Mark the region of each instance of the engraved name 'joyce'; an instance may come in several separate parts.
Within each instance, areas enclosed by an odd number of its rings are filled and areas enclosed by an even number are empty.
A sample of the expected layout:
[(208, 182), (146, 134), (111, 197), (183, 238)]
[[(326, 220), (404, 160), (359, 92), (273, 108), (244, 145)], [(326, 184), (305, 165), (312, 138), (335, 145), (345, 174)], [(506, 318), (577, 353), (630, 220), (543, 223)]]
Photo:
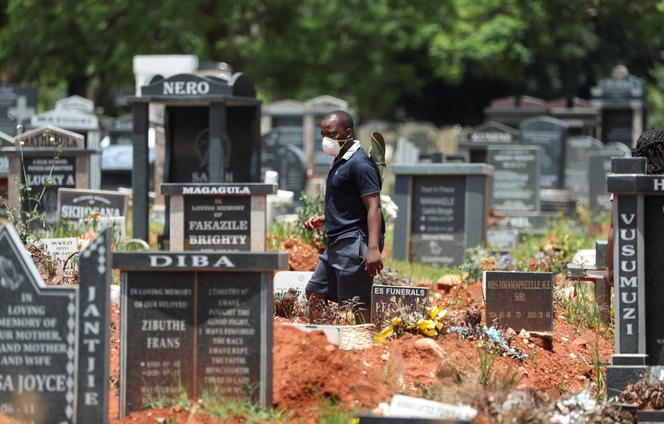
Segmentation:
[[(625, 335), (634, 336), (634, 327), (636, 319), (637, 293), (637, 268), (636, 245), (637, 241), (636, 232), (636, 228), (620, 228), (619, 232), (620, 250), (620, 260), (619, 264), (620, 268), (619, 281), (620, 291), (620, 315), (625, 327)], [(620, 214), (620, 221), (626, 226), (631, 226), (635, 219), (635, 213), (623, 214)]]
[(208, 82), (204, 81), (197, 82), (193, 81), (169, 81), (163, 83), (163, 95), (203, 95), (207, 94), (210, 90), (210, 86)]
[(236, 265), (226, 256), (222, 255), (218, 259), (211, 261), (209, 256), (205, 255), (177, 255), (173, 256), (163, 255), (149, 255), (149, 261), (150, 267), (154, 268), (171, 267), (169, 266), (182, 267), (199, 267), (204, 268), (208, 267), (221, 268), (232, 268)]

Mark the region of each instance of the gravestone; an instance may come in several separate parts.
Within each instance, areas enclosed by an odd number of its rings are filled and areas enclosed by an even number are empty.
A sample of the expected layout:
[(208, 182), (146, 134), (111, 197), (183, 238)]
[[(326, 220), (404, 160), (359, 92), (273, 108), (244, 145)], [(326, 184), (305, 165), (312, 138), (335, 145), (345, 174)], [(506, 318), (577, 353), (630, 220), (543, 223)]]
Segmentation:
[(137, 253), (115, 253), (112, 265), (122, 271), (122, 302), (120, 376), (120, 416), (145, 408), (154, 396), (171, 399), (184, 392), (192, 399), (199, 399), (205, 392), (227, 398), (241, 398), (248, 397), (266, 407), (272, 405), (272, 275), (275, 270), (287, 268), (287, 255), (280, 253), (196, 253), (141, 252)]
[(488, 163), (487, 158), (487, 147), (492, 146), (518, 144), (520, 140), (520, 132), (513, 128), (494, 121), (488, 121), (472, 129), (469, 133), (465, 141), (459, 145), (460, 149), (469, 151), (469, 161), (472, 163)]
[(13, 137), (17, 134), (17, 125), (22, 125), (28, 119), (35, 114), (37, 102), (37, 91), (36, 87), (16, 85), (0, 85), (0, 132), (1, 132)]
[(302, 140), (301, 127), (296, 131), (291, 131), (292, 127), (278, 127), (263, 137), (263, 148), (261, 157), (263, 173), (272, 170), (277, 172), (279, 176), (279, 188), (283, 190), (294, 191), (294, 199), (299, 199), (302, 192), (306, 187), (307, 175), (307, 160), (304, 152), (298, 144), (298, 140)]
[(1, 389), (0, 394), (1, 414), (19, 421), (38, 424), (88, 422), (106, 423), (108, 412), (108, 392), (109, 300), (107, 294), (110, 281), (110, 240), (107, 233), (95, 239), (80, 257), (81, 276), (78, 287), (46, 286), (12, 226), (7, 224), (0, 231), (0, 288), (4, 305), (0, 310), (0, 351), (4, 352), (0, 360)]
[(90, 160), (95, 151), (84, 148), (82, 136), (56, 127), (45, 127), (26, 132), (15, 138), (15, 144), (18, 148), (8, 148), (2, 149), (10, 155), (10, 176), (20, 176), (22, 183), (30, 187), (30, 198), (21, 198), (18, 188), (15, 184), (10, 184), (8, 190), (8, 202), (10, 206), (25, 211), (36, 210), (44, 216), (44, 220), (48, 223), (53, 223), (58, 219), (57, 198), (58, 188), (90, 188)]
[(594, 214), (607, 214), (610, 210), (610, 198), (607, 190), (606, 179), (611, 170), (611, 164), (612, 158), (626, 158), (631, 156), (631, 151), (624, 143), (613, 142), (607, 144), (605, 148), (600, 152), (591, 154), (589, 158), (588, 184), (589, 196), (589, 209)]
[[(148, 196), (149, 182), (148, 142), (149, 110), (151, 106), (165, 106), (165, 152), (160, 152), (160, 146), (155, 155), (165, 154), (163, 183), (221, 182), (258, 182), (261, 177), (260, 106), (253, 83), (243, 74), (236, 73), (227, 78), (219, 76), (200, 76), (192, 74), (180, 74), (165, 78), (157, 75), (147, 84), (141, 87), (140, 96), (128, 98), (133, 108), (133, 170), (132, 177), (133, 199), (133, 237), (147, 240), (149, 208)], [(166, 228), (164, 233), (166, 237), (170, 230)]]
[(567, 138), (566, 142), (565, 159), (565, 174), (564, 187), (568, 190), (575, 196), (577, 200), (586, 201), (589, 196), (588, 180), (589, 176), (589, 160), (591, 155), (602, 151), (605, 148), (602, 142), (594, 138), (587, 136), (576, 136)]
[(76, 223), (86, 219), (90, 219), (93, 212), (97, 214), (101, 218), (128, 217), (128, 205), (129, 195), (125, 193), (121, 193), (113, 191), (69, 189), (61, 188), (58, 192), (58, 209), (60, 219), (67, 221)]
[(420, 287), (399, 286), (377, 285), (373, 285), (371, 296), (371, 322), (380, 328), (390, 323), (393, 318), (400, 318), (403, 320), (408, 317), (415, 323), (418, 317), (422, 317), (426, 316), (426, 308), (429, 304), (429, 289)]
[(170, 198), (170, 249), (174, 251), (189, 250), (254, 251), (264, 251), (267, 227), (266, 216), (266, 196), (277, 192), (277, 185), (254, 183), (211, 183), (209, 184), (162, 184), (162, 193)]
[(553, 273), (484, 271), (483, 283), (486, 305), (486, 315), (487, 325), (496, 325), (503, 328), (509, 327), (518, 332), (522, 329), (533, 332), (553, 332)]
[(418, 148), (412, 143), (404, 138), (399, 138), (397, 141), (397, 147), (394, 156), (394, 164), (416, 164), (420, 155), (420, 149)]
[(564, 181), (565, 140), (567, 127), (567, 123), (557, 119), (545, 116), (541, 116), (528, 119), (522, 122), (519, 127), (521, 131), (521, 144), (526, 145), (541, 146), (540, 167), (540, 183), (542, 188), (551, 188), (558, 189), (562, 188)]
[(454, 266), (462, 263), (466, 249), (481, 244), (485, 239), (490, 198), (490, 183), (494, 167), (482, 164), (424, 164), (420, 165), (395, 165), (390, 168), (396, 176), (394, 201), (400, 209), (395, 226), (393, 258), (400, 260), (405, 260), (434, 265)]
[(535, 146), (490, 146), (487, 151), (487, 164), (494, 166), (494, 173), (492, 195), (492, 208), (499, 212), (530, 212), (539, 211), (540, 207), (539, 202), (539, 162), (540, 148)]
[(619, 65), (614, 68), (610, 77), (602, 80), (596, 86), (591, 88), (593, 106), (601, 111), (602, 126), (601, 137), (604, 142), (620, 142), (631, 148), (644, 129), (646, 97), (643, 80), (631, 74), (625, 66)]
[(615, 195), (613, 202), (615, 209), (613, 227), (614, 253), (615, 327), (616, 347), (611, 366), (607, 368), (608, 395), (612, 396), (622, 391), (627, 384), (639, 379), (653, 367), (661, 367), (664, 363), (664, 332), (662, 310), (663, 293), (661, 287), (662, 244), (664, 240), (664, 175), (646, 175), (646, 158), (620, 158), (612, 160), (612, 173), (607, 176), (607, 190)]

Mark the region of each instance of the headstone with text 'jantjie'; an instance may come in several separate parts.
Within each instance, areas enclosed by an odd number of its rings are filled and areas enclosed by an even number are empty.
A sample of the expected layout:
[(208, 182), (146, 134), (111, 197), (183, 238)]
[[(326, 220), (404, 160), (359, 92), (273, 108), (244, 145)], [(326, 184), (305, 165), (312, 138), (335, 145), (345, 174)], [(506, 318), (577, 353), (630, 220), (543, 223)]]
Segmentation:
[(170, 231), (170, 247), (171, 251), (194, 250), (241, 251), (264, 251), (266, 234), (266, 196), (277, 192), (276, 184), (241, 183), (174, 184), (162, 184), (162, 193), (169, 197)]
[(107, 294), (110, 281), (110, 239), (108, 231), (91, 242), (80, 258), (80, 278), (78, 287), (46, 286), (12, 226), (7, 224), (0, 231), (0, 291), (3, 305), (0, 313), (0, 417), (39, 424), (87, 422), (106, 423), (108, 412), (108, 380), (109, 300)]
[(30, 193), (29, 198), (22, 197), (16, 185), (10, 183), (8, 193), (9, 206), (26, 211), (34, 210), (43, 215), (45, 221), (52, 224), (58, 219), (57, 200), (57, 193), (59, 188), (88, 188), (90, 184), (90, 158), (95, 151), (84, 148), (83, 139), (79, 134), (53, 127), (45, 127), (26, 132), (15, 138), (15, 146), (11, 148), (3, 148), (10, 156), (10, 176), (21, 176), (21, 182), (29, 187)]
[(248, 398), (265, 406), (272, 406), (272, 322), (273, 306), (272, 277), (274, 270), (287, 269), (287, 255), (278, 253), (135, 252), (113, 254), (113, 264), (122, 271), (120, 387), (120, 415), (146, 408), (154, 398), (173, 399), (185, 393), (193, 400), (206, 394), (228, 398)]
[(415, 322), (419, 318), (426, 316), (426, 308), (429, 304), (429, 289), (420, 287), (376, 285), (373, 285), (371, 299), (371, 322), (380, 327), (390, 323), (393, 318), (412, 318)]
[(395, 226), (393, 255), (395, 259), (435, 265), (454, 266), (462, 263), (466, 249), (484, 243), (486, 234), (490, 183), (494, 168), (484, 164), (420, 164), (418, 165), (395, 165), (391, 169), (396, 176), (395, 191), (395, 202), (400, 209)]
[(503, 328), (509, 327), (518, 332), (522, 329), (534, 332), (553, 332), (553, 273), (485, 271), (484, 274), (483, 283), (486, 305), (486, 317), (488, 325), (496, 325)]
[(589, 196), (588, 180), (589, 176), (589, 162), (592, 154), (601, 152), (604, 148), (603, 142), (588, 136), (577, 136), (566, 139), (565, 180), (565, 188), (570, 191), (577, 200), (586, 201)]
[(541, 116), (524, 120), (519, 127), (521, 131), (521, 144), (539, 146), (542, 148), (540, 159), (540, 183), (542, 188), (560, 189), (563, 187), (564, 179), (565, 142), (568, 124), (564, 121), (546, 116)]

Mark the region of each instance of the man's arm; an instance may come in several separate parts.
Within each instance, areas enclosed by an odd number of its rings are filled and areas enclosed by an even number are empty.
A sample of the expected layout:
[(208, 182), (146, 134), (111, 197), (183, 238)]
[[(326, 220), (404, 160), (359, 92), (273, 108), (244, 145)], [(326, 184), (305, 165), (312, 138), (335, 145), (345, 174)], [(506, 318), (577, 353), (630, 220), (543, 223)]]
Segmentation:
[(365, 269), (369, 275), (374, 276), (379, 274), (383, 267), (383, 263), (380, 252), (380, 239), (382, 223), (380, 200), (380, 192), (362, 197), (362, 200), (367, 211), (368, 235), (368, 251), (365, 263)]
[(325, 224), (325, 215), (316, 215), (311, 217), (306, 221), (304, 225), (307, 230), (312, 230), (320, 228), (324, 226)]

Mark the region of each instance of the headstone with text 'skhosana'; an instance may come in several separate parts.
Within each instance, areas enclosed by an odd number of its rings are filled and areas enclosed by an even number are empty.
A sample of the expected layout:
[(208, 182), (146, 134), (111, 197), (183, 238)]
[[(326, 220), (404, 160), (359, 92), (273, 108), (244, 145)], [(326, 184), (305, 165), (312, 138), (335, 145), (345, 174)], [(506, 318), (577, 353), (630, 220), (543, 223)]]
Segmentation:
[(110, 239), (108, 231), (93, 241), (81, 255), (80, 263), (81, 275), (78, 287), (52, 287), (46, 286), (12, 226), (8, 224), (0, 230), (0, 291), (3, 305), (0, 310), (0, 414), (18, 420), (37, 424), (98, 422), (107, 423), (108, 376), (109, 302), (107, 294), (110, 281)]
[(272, 318), (273, 310), (272, 275), (275, 270), (287, 268), (287, 255), (278, 253), (136, 252), (115, 254), (113, 258), (114, 266), (122, 271), (122, 301), (120, 377), (120, 415), (145, 408), (155, 396), (171, 399), (185, 393), (192, 399), (197, 399), (206, 393), (229, 398), (249, 398), (265, 406), (272, 406)]
[(486, 304), (487, 325), (495, 324), (504, 328), (509, 327), (518, 332), (522, 329), (534, 332), (553, 332), (553, 273), (485, 271), (483, 284)]
[(64, 220), (72, 222), (78, 222), (82, 220), (89, 219), (93, 213), (97, 213), (100, 218), (127, 217), (128, 209), (128, 194), (113, 191), (95, 190), (63, 189), (58, 190), (58, 203), (59, 217)]
[(273, 184), (247, 183), (209, 183), (207, 184), (162, 184), (162, 193), (169, 197), (170, 249), (174, 251), (189, 250), (248, 251), (264, 251), (266, 234), (266, 195), (277, 193), (277, 186)]

